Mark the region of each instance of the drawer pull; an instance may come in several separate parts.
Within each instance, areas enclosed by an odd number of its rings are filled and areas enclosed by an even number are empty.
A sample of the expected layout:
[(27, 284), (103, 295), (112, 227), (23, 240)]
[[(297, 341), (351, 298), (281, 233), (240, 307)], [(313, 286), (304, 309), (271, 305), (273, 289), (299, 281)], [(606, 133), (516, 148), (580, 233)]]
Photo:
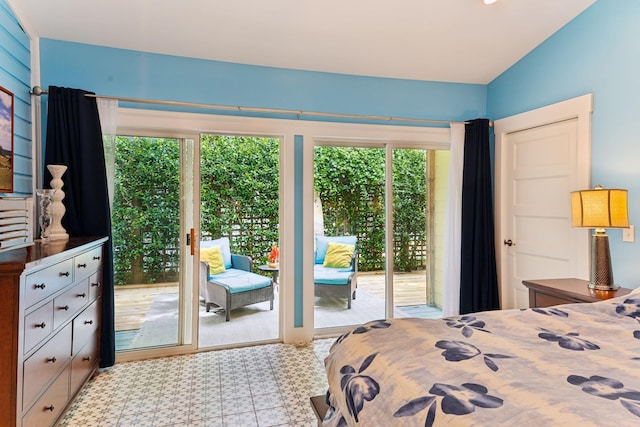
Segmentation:
[(91, 361), (91, 357), (90, 356), (86, 356), (85, 358), (84, 356), (82, 360), (85, 361)]
[(55, 363), (57, 361), (56, 357), (51, 357), (53, 358), (47, 358), (47, 362)]
[(88, 324), (90, 325), (93, 324), (93, 320), (85, 320), (84, 323), (85, 325)]
[(70, 274), (68, 271), (66, 272), (61, 272), (60, 271), (59, 276), (63, 277), (61, 276), (64, 276), (68, 277)]
[(100, 283), (91, 283), (91, 287), (100, 287)]
[(84, 298), (86, 297), (86, 293), (80, 293), (82, 294), (77, 294), (77, 297)]
[(68, 311), (69, 310), (69, 306), (67, 305), (59, 307), (60, 310), (63, 310)]
[(99, 256), (93, 256), (93, 260), (99, 260), (102, 258)]
[(46, 406), (44, 409), (48, 411), (53, 411), (55, 409), (54, 405), (49, 405), (51, 406)]
[(38, 284), (34, 285), (34, 288), (37, 289), (45, 289), (46, 286), (45, 283), (40, 283), (42, 284)]
[(78, 264), (78, 268), (86, 268), (87, 266), (87, 264), (85, 263), (81, 264)]
[(41, 322), (43, 323), (35, 324), (34, 327), (39, 328), (44, 328), (46, 327), (46, 323), (45, 322)]

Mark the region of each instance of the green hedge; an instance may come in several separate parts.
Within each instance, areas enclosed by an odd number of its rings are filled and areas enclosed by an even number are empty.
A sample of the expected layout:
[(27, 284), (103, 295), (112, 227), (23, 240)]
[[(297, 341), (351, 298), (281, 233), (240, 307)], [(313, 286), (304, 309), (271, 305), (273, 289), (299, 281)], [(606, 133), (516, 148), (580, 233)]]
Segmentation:
[[(359, 268), (364, 271), (384, 270), (385, 204), (385, 148), (315, 147), (314, 176), (315, 191), (319, 193), (324, 214), (324, 235), (352, 234), (358, 236)], [(428, 151), (395, 149), (393, 153), (394, 259), (394, 270), (399, 271), (411, 271), (424, 267), (426, 238), (426, 172)]]
[[(179, 257), (179, 141), (172, 139), (118, 137), (116, 148), (116, 168), (113, 213), (115, 284), (152, 283), (177, 280)], [(251, 255), (256, 265), (266, 262), (271, 245), (279, 242), (279, 140), (266, 138), (204, 135), (201, 146), (201, 233), (205, 238), (230, 237), (233, 252)], [(384, 269), (384, 149), (332, 147), (315, 147), (314, 178), (316, 191), (321, 197), (326, 235), (353, 234), (358, 235), (359, 267), (362, 271)], [(426, 186), (426, 152), (421, 150), (394, 150), (394, 168), (395, 270), (411, 271), (424, 265)]]
[(202, 137), (201, 156), (201, 233), (203, 237), (217, 238), (223, 236), (230, 238), (232, 252), (249, 255), (254, 259), (254, 263), (265, 263), (271, 246), (278, 243), (279, 229), (279, 140), (275, 139), (207, 135)]
[(112, 218), (112, 228), (114, 244), (114, 278), (116, 284), (176, 281), (178, 269), (179, 203), (179, 140), (129, 137), (118, 137), (116, 148), (116, 169)]

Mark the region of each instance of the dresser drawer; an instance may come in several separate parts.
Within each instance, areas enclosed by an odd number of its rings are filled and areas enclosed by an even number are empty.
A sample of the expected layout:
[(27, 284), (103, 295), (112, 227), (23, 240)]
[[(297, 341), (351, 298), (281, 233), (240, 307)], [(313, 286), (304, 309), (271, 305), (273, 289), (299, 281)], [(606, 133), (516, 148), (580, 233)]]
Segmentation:
[(23, 401), (23, 409), (25, 409), (36, 397), (46, 384), (48, 384), (69, 361), (72, 338), (72, 327), (70, 322), (67, 326), (55, 335), (37, 351), (24, 362)]
[(85, 307), (89, 300), (89, 296), (88, 291), (89, 287), (89, 283), (88, 279), (85, 279), (54, 299), (54, 329), (58, 328), (68, 320), (72, 318), (77, 314)]
[(97, 330), (86, 344), (74, 357), (72, 361), (71, 382), (71, 390), (78, 390), (91, 373), (96, 369), (99, 358), (99, 333)]
[(23, 418), (22, 427), (49, 426), (58, 418), (64, 409), (69, 397), (69, 389), (70, 367), (68, 366), (58, 377), (41, 397), (37, 401), (31, 409), (27, 412)]
[(27, 308), (60, 290), (73, 282), (73, 261), (70, 259), (48, 267), (32, 274), (27, 275), (25, 282), (26, 286), (25, 293), (25, 307)]
[(102, 247), (99, 246), (79, 255), (74, 258), (74, 266), (75, 280), (77, 280), (88, 276), (96, 272), (100, 268), (102, 257)]
[(49, 302), (31, 313), (24, 318), (24, 354), (28, 353), (36, 345), (49, 335), (53, 330), (53, 302)]
[(95, 301), (73, 320), (73, 342), (72, 355), (75, 355), (82, 349), (92, 336), (92, 335), (98, 331), (99, 325), (100, 304), (101, 299)]
[(102, 288), (101, 277), (98, 273), (95, 273), (90, 276), (89, 281), (89, 300), (92, 301), (96, 299), (101, 293)]

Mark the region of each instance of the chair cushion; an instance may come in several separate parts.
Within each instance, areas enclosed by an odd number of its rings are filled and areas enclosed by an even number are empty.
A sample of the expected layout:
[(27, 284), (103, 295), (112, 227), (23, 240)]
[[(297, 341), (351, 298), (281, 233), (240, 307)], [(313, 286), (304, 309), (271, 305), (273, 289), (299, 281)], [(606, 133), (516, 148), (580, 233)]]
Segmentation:
[(271, 279), (268, 277), (243, 270), (228, 268), (225, 272), (214, 275), (210, 275), (209, 280), (222, 284), (228, 287), (231, 294), (243, 292), (267, 287), (271, 285)]
[(318, 284), (333, 285), (347, 285), (350, 277), (354, 272), (349, 268), (333, 268), (325, 267), (319, 263), (314, 266), (314, 283)]
[(315, 264), (323, 264), (325, 258), (328, 245), (329, 242), (341, 243), (346, 244), (352, 245), (356, 246), (357, 236), (315, 236)]
[(210, 273), (213, 275), (223, 273), (226, 269), (223, 260), (222, 254), (220, 246), (215, 246), (208, 248), (204, 248), (200, 250), (200, 260), (209, 263)]
[(205, 241), (200, 241), (200, 246), (201, 250), (204, 248), (209, 248), (215, 246), (220, 246), (223, 260), (225, 269), (228, 269), (232, 267), (231, 258), (230, 245), (228, 237), (223, 237), (218, 239)]
[(324, 267), (339, 268), (347, 268), (350, 266), (354, 250), (355, 250), (355, 245), (332, 242), (330, 241), (328, 244), (325, 258), (323, 264)]

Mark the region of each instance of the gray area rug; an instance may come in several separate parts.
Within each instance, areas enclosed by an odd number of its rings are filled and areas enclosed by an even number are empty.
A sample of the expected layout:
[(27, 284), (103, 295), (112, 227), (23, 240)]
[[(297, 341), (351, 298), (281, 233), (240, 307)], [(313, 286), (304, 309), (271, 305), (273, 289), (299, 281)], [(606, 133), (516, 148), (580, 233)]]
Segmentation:
[(323, 328), (347, 326), (357, 326), (372, 320), (385, 319), (385, 306), (384, 301), (376, 297), (363, 289), (360, 288), (356, 290), (356, 299), (352, 301), (352, 308), (347, 310), (347, 301), (343, 298), (315, 298), (314, 324), (316, 328)]
[(131, 348), (135, 349), (159, 346), (175, 345), (178, 340), (178, 294), (162, 294), (155, 296), (150, 309), (146, 315), (140, 329), (131, 342)]

